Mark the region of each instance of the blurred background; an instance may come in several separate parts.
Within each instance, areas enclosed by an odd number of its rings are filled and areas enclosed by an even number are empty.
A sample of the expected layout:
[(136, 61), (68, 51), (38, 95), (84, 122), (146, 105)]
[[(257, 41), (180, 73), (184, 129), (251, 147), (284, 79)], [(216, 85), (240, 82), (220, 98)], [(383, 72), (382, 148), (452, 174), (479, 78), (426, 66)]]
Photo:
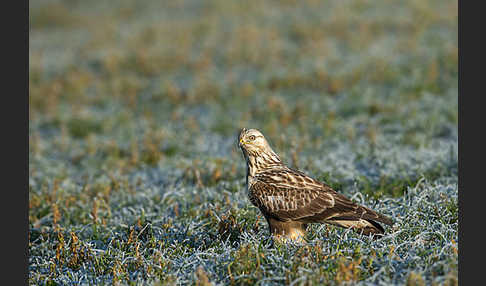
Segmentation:
[(29, 68), (29, 137), (30, 157), (64, 157), (72, 164), (99, 168), (128, 170), (142, 164), (157, 164), (170, 156), (204, 161), (207, 156), (234, 161), (239, 166), (243, 165), (234, 143), (236, 134), (241, 127), (260, 129), (285, 160), (297, 165), (311, 163), (290, 157), (310, 153), (308, 159), (325, 157), (335, 145), (353, 145), (362, 141), (367, 147), (382, 143), (392, 146), (417, 149), (441, 140), (457, 141), (457, 102), (458, 70), (457, 1), (435, 1), (288, 1), (116, 1), (30, 1)]
[[(407, 187), (423, 178), (457, 183), (458, 61), (458, 1), (439, 0), (427, 1), (290, 1), (204, 1), (188, 0), (166, 1), (93, 1), (89, 0), (51, 1), (29, 1), (29, 222), (32, 229), (51, 224), (73, 229), (87, 223), (116, 227), (121, 223), (132, 224), (143, 211), (162, 204), (163, 209), (154, 213), (153, 218), (191, 210), (203, 202), (210, 202), (215, 209), (231, 206), (236, 210), (249, 204), (244, 193), (245, 164), (236, 144), (237, 133), (242, 127), (260, 129), (283, 161), (329, 184), (348, 195), (360, 192), (371, 198), (401, 197)], [(187, 186), (183, 191), (169, 186)], [(128, 216), (123, 207), (133, 207)], [(196, 197), (202, 201), (190, 203)], [(224, 193), (226, 201), (218, 198)]]

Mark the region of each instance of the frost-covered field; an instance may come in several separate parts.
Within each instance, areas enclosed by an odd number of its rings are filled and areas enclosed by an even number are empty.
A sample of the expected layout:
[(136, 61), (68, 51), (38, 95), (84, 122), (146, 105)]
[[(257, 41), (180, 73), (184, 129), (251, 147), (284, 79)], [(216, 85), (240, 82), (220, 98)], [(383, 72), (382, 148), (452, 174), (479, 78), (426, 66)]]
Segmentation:
[[(36, 1), (30, 3), (29, 84), (29, 284), (184, 284), (333, 285), (345, 283), (364, 285), (457, 285), (458, 246), (457, 95), (458, 80), (457, 1), (250, 1), (180, 1)], [(382, 239), (374, 240), (343, 229), (324, 225), (312, 225), (305, 245), (271, 245), (263, 216), (246, 199), (244, 161), (236, 144), (236, 135), (241, 127), (260, 129), (285, 162), (328, 184), (356, 201), (394, 218), (395, 224)]]

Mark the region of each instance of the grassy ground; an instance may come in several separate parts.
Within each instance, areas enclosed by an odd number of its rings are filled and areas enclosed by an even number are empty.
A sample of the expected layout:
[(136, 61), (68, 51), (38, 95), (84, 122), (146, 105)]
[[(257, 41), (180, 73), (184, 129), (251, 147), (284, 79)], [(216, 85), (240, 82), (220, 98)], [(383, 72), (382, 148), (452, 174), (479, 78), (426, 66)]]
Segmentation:
[[(457, 121), (458, 72), (457, 1), (180, 1), (30, 1), (29, 96), (29, 284), (187, 284), (198, 285), (249, 284), (334, 285), (338, 284), (457, 285), (458, 246)], [(327, 183), (358, 202), (395, 218), (396, 223), (381, 240), (372, 240), (336, 227), (314, 225), (308, 235), (308, 245), (270, 245), (264, 220), (245, 195), (245, 163), (236, 145), (236, 134), (241, 127), (260, 129), (285, 162)]]

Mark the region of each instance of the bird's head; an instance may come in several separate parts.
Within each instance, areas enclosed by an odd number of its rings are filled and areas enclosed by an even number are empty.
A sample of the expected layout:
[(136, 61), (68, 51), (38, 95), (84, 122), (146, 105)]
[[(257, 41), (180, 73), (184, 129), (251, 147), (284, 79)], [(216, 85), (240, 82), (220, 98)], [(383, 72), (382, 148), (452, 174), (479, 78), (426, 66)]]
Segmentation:
[(241, 149), (249, 153), (258, 153), (269, 147), (268, 143), (261, 132), (255, 129), (249, 129), (243, 128), (240, 132), (238, 139), (239, 140), (238, 144)]
[(251, 157), (263, 157), (269, 161), (280, 161), (280, 160), (276, 153), (272, 149), (265, 138), (261, 132), (256, 129), (249, 129), (243, 128), (240, 132), (238, 138), (238, 144), (246, 158)]

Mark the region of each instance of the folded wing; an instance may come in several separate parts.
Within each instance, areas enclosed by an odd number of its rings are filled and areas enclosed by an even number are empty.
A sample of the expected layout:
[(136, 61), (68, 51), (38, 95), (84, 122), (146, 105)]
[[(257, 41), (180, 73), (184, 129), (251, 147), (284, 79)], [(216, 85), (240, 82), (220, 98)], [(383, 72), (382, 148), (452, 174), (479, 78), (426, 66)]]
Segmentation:
[(284, 172), (259, 174), (250, 188), (249, 196), (252, 203), (260, 209), (264, 215), (282, 221), (298, 221), (306, 223), (313, 223), (324, 222), (348, 228), (349, 227), (362, 231), (366, 234), (373, 233), (383, 233), (384, 231), (379, 222), (389, 225), (391, 225), (393, 221), (389, 218), (363, 206), (358, 205), (346, 197), (338, 193), (328, 186), (316, 181), (300, 172), (289, 169)]

